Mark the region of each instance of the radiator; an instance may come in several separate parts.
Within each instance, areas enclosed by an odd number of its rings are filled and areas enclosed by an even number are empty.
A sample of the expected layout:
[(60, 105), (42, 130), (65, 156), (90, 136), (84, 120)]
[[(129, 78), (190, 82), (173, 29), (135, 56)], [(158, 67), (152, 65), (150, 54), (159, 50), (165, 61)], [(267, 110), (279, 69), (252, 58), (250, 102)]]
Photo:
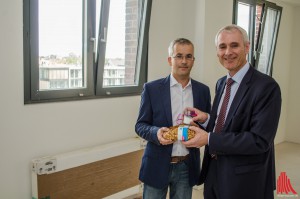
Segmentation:
[[(32, 160), (32, 199), (48, 198), (44, 196), (42, 198), (39, 194), (39, 189), (41, 193), (41, 189), (39, 187), (39, 180), (41, 176), (53, 175), (57, 175), (61, 172), (66, 171), (70, 172), (70, 169), (75, 168), (79, 168), (84, 165), (89, 165), (89, 164), (113, 158), (121, 157), (127, 154), (134, 152), (141, 151), (147, 143), (139, 138), (131, 138), (122, 141), (106, 144), (104, 145), (91, 147), (66, 153), (56, 155), (37, 158)], [(124, 198), (137, 193), (141, 192), (141, 184), (136, 185), (127, 189), (116, 192), (113, 194), (102, 198), (112, 199), (115, 198)], [(49, 194), (52, 191), (54, 190), (49, 190)], [(49, 198), (54, 199), (54, 198), (49, 196)], [(48, 192), (47, 190), (43, 192)], [(136, 176), (133, 177), (137, 178)]]

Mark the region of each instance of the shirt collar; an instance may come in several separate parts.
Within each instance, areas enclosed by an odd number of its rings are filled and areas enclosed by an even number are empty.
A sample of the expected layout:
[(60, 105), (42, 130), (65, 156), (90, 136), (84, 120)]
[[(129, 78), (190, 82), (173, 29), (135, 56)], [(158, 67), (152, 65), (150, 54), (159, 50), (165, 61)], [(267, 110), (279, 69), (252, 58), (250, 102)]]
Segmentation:
[[(181, 84), (179, 83), (178, 82), (171, 73), (170, 78), (170, 87), (172, 87), (178, 84), (180, 84), (181, 87)], [(190, 78), (188, 83), (185, 88), (189, 87), (190, 85), (191, 87), (191, 78)]]
[(248, 62), (232, 77), (230, 76), (228, 72), (227, 77), (227, 78), (231, 78), (237, 83), (240, 84), (242, 80), (246, 74), (250, 67), (250, 65)]

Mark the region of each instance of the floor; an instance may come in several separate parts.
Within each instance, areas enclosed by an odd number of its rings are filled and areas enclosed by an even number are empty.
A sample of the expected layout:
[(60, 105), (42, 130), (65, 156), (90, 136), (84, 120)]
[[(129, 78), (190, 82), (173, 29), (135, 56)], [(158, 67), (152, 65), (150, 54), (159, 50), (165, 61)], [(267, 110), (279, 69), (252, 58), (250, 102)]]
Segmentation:
[[(288, 198), (299, 199), (300, 197), (300, 144), (297, 144), (288, 142), (285, 142), (275, 145), (275, 151), (276, 173), (276, 179), (280, 176), (281, 172), (286, 172), (287, 177), (290, 179), (290, 182), (293, 188), (297, 193), (298, 194), (292, 194), (291, 192), (287, 195), (279, 195), (275, 190), (274, 195), (276, 199), (281, 199)], [(203, 199), (203, 196), (202, 187), (196, 187), (193, 192), (193, 199)]]
[[(297, 144), (289, 142), (285, 142), (275, 145), (275, 150), (276, 172), (276, 179), (280, 176), (281, 172), (285, 172), (287, 176), (288, 179), (290, 179), (290, 183), (292, 187), (297, 194), (294, 194), (290, 192), (288, 195), (278, 195), (276, 191), (274, 193), (275, 198), (278, 199), (291, 198), (296, 199), (300, 199), (300, 144)], [(203, 194), (203, 186), (197, 186), (199, 187), (194, 187), (193, 194), (193, 199), (204, 199)], [(141, 194), (139, 194), (132, 197), (130, 197), (130, 199), (142, 199)]]

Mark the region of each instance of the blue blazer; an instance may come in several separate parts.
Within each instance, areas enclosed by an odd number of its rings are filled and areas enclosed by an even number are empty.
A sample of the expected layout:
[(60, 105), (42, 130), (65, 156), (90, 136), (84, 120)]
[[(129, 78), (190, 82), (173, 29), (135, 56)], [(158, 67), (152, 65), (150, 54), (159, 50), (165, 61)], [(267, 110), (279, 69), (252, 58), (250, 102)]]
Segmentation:
[[(218, 186), (220, 193), (220, 199), (274, 199), (273, 192), (275, 188), (275, 181), (274, 138), (277, 130), (281, 108), (281, 94), (279, 85), (270, 77), (250, 67), (250, 68), (243, 79), (230, 108), (223, 129), (221, 133), (210, 133), (209, 146), (206, 146), (201, 175), (201, 182), (205, 181), (209, 165), (211, 160), (210, 154), (217, 154), (217, 168)], [(226, 82), (226, 76), (217, 81), (216, 94), (213, 104), (209, 123), (207, 128), (209, 132), (213, 131), (217, 114), (218, 105)]]
[[(157, 136), (158, 129), (162, 127), (169, 127), (173, 125), (172, 122), (171, 99), (170, 94), (170, 75), (168, 77), (156, 80), (145, 84), (143, 90), (141, 97), (141, 103), (138, 118), (135, 127), (135, 131), (139, 136), (148, 141), (144, 153), (140, 170), (139, 179), (146, 184), (160, 189), (168, 186), (168, 180), (170, 168), (170, 164), (172, 149), (172, 145), (160, 145)], [(194, 107), (207, 112), (210, 112), (211, 104), (209, 87), (197, 81), (191, 80), (193, 96)], [(191, 186), (199, 184), (200, 166), (200, 153), (198, 148), (190, 148), (189, 151), (190, 155), (189, 162), (189, 182)]]

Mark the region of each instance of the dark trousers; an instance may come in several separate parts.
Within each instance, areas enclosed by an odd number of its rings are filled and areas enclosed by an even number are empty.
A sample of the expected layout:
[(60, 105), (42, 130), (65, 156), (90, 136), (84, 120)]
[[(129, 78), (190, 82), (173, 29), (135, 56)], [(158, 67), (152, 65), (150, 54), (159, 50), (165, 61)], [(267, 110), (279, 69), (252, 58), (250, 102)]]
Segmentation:
[(217, 161), (216, 159), (212, 159), (210, 162), (208, 171), (205, 182), (204, 183), (204, 199), (220, 199), (217, 185)]

